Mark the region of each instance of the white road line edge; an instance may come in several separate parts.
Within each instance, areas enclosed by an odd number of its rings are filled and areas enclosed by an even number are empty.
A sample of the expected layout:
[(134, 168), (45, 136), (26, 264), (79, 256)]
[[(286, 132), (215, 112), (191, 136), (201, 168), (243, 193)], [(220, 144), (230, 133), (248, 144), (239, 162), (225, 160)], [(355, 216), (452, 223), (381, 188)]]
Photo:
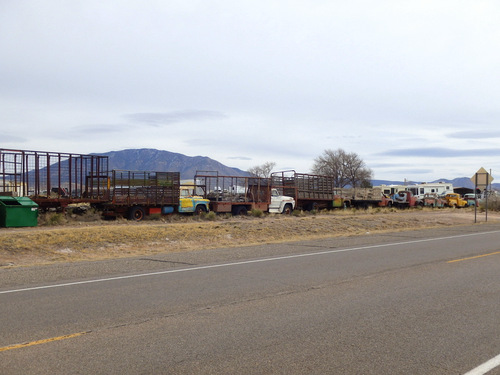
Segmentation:
[(486, 362), (463, 375), (483, 375), (495, 368), (499, 366), (500, 366), (500, 354)]
[(289, 259), (306, 257), (338, 253), (356, 251), (378, 248), (427, 242), (438, 241), (489, 234), (500, 233), (500, 231), (492, 231), (488, 232), (483, 232), (427, 239), (409, 241), (350, 248), (334, 250), (328, 250), (319, 252), (300, 254), (244, 261), (218, 264), (178, 269), (161, 271), (146, 273), (96, 279), (82, 281), (32, 287), (0, 291), (0, 294), (7, 294), (31, 291), (71, 286), (119, 280), (153, 276), (167, 274), (211, 269), (257, 263), (261, 263)]

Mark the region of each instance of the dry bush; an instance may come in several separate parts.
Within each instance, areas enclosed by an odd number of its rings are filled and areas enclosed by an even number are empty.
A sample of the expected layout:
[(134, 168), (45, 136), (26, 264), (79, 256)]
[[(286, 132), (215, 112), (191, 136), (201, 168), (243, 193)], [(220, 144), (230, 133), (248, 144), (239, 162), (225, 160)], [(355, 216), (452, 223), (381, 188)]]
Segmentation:
[(262, 215), (264, 214), (262, 210), (256, 209), (252, 209), (250, 213), (251, 216), (254, 217), (260, 218), (264, 216)]
[[(488, 200), (488, 210), (499, 212), (500, 210), (500, 198), (496, 197), (490, 197)], [(480, 210), (483, 212), (486, 210), (486, 201), (481, 201), (481, 203), (479, 205)]]

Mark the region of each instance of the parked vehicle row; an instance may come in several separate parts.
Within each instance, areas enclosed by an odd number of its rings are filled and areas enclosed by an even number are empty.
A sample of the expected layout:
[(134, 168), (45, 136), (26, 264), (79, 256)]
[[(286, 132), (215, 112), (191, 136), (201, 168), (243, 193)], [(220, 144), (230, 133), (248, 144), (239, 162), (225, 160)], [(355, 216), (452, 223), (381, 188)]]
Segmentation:
[(459, 208), (471, 206), (477, 206), (479, 202), (479, 195), (472, 193), (467, 193), (462, 197), (454, 191), (452, 183), (439, 182), (437, 183), (427, 183), (408, 185), (400, 185), (382, 186), (384, 192), (393, 194), (394, 206), (401, 207), (426, 206), (427, 207), (452, 207)]
[(295, 209), (307, 211), (351, 207), (357, 208), (380, 207), (394, 207), (405, 208), (419, 206), (444, 207), (464, 207), (477, 204), (477, 198), (469, 195), (464, 199), (454, 192), (451, 183), (387, 186), (368, 188), (336, 188), (334, 178), (330, 176), (299, 173), (293, 170), (272, 173), (269, 178), (253, 177), (225, 176), (213, 171), (198, 172), (192, 181), (182, 184), (179, 172), (157, 172), (109, 170), (108, 156), (0, 149), (0, 195), (14, 195), (28, 197), (38, 204), (41, 210), (53, 209), (62, 210), (74, 203), (86, 203), (101, 210), (106, 217), (121, 216), (138, 221), (151, 214), (189, 213), (200, 214), (205, 212), (228, 213), (235, 215), (243, 215), (254, 209), (270, 213), (291, 214)]

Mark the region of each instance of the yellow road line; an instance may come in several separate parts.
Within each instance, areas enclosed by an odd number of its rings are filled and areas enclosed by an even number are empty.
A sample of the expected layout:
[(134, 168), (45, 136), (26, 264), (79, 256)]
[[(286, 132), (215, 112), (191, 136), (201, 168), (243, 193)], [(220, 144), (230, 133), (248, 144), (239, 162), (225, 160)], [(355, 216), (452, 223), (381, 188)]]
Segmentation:
[(63, 340), (73, 338), (84, 335), (90, 332), (91, 331), (86, 331), (88, 332), (81, 332), (62, 336), (45, 339), (36, 341), (13, 345), (4, 347), (0, 347), (0, 352), (32, 346), (49, 343), (51, 342)]
[(470, 257), (453, 260), (446, 262), (449, 263), (458, 262), (468, 260), (484, 257), (493, 255), (500, 254), (500, 250), (499, 252), (495, 252), (481, 255)]

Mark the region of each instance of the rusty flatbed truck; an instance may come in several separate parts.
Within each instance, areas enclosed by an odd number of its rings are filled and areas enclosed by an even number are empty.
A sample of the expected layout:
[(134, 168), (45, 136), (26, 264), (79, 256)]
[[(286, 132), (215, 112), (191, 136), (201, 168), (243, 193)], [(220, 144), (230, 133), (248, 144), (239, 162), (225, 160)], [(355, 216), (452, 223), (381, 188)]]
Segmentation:
[(179, 172), (149, 172), (131, 171), (113, 170), (109, 183), (108, 199), (98, 207), (103, 210), (103, 215), (109, 217), (120, 216), (124, 216), (132, 220), (141, 221), (147, 214), (165, 214), (174, 212), (175, 206), (179, 204), (180, 186), (180, 176)]
[(100, 203), (106, 200), (108, 177), (108, 156), (103, 156), (53, 152), (0, 149), (0, 194), (28, 197), (37, 203), (42, 210), (52, 209), (63, 210), (70, 204), (79, 203)]
[(115, 216), (124, 216), (131, 220), (140, 221), (146, 216), (154, 214), (159, 215), (164, 215), (174, 213), (191, 213), (198, 214), (209, 211), (209, 201), (198, 196), (187, 194), (181, 196), (180, 172), (158, 172), (113, 170), (109, 185), (109, 196), (106, 202), (102, 203), (99, 208), (103, 210), (104, 216), (112, 217)]
[(253, 209), (260, 210), (264, 212), (275, 213), (291, 214), (295, 207), (295, 200), (291, 197), (282, 195), (279, 188), (272, 187), (270, 178), (252, 177), (228, 176), (219, 175), (217, 172), (207, 171), (201, 171), (196, 173), (195, 180), (196, 188), (202, 192), (203, 197), (210, 200), (210, 210), (217, 213), (230, 213), (234, 215), (245, 215)]
[(345, 201), (341, 195), (337, 194), (334, 182), (334, 178), (330, 176), (298, 173), (293, 170), (272, 173), (271, 177), (273, 186), (283, 186), (283, 194), (294, 198), (296, 202), (296, 208), (301, 210), (308, 211), (322, 209), (327, 209), (340, 208), (344, 207)]
[(0, 149), (0, 195), (28, 196), (43, 210), (55, 209), (62, 212), (70, 205), (80, 203), (88, 204), (103, 211), (106, 217), (121, 215), (133, 220), (142, 220), (147, 214), (168, 214), (173, 212), (186, 213), (199, 213), (208, 211), (208, 200), (187, 194), (180, 197), (180, 172), (149, 172), (108, 170), (108, 157), (104, 156)]

